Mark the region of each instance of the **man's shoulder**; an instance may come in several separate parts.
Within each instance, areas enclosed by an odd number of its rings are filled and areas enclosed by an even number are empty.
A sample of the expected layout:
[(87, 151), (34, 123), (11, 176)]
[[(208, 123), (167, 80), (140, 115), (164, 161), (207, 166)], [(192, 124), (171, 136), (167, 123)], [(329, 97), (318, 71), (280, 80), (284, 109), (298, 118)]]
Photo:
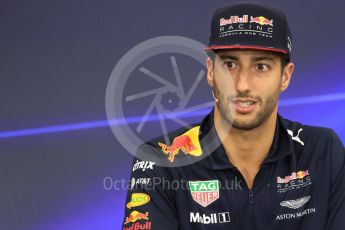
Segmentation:
[(287, 129), (294, 130), (303, 128), (302, 129), (306, 132), (310, 132), (315, 135), (324, 134), (328, 135), (333, 133), (333, 130), (330, 128), (322, 126), (306, 124), (302, 122), (297, 121), (287, 118), (280, 116), (281, 120), (284, 124)]
[(336, 135), (333, 129), (326, 127), (306, 124), (298, 121), (291, 120), (287, 118), (280, 116), (280, 120), (287, 132), (292, 138), (294, 140), (302, 142), (302, 141), (310, 143), (324, 142), (328, 142)]

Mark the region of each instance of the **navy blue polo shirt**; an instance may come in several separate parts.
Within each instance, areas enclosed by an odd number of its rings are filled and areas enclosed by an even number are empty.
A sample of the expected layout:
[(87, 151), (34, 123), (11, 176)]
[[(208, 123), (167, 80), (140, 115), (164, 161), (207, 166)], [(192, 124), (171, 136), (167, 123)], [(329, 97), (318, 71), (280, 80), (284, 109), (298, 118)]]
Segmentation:
[(305, 125), (285, 119), (278, 114), (273, 143), (267, 156), (254, 180), (253, 188), (249, 189), (243, 177), (236, 167), (230, 163), (223, 146), (214, 128), (212, 110), (199, 124), (195, 124), (191, 127), (185, 127), (168, 134), (169, 144), (167, 138), (163, 136), (144, 144), (138, 148), (138, 153), (134, 158), (129, 189), (127, 194), (123, 230), (145, 229), (188, 230), (196, 229), (235, 230), (299, 229), (308, 230), (337, 230), (344, 229), (345, 219), (345, 149), (336, 133), (330, 129)]

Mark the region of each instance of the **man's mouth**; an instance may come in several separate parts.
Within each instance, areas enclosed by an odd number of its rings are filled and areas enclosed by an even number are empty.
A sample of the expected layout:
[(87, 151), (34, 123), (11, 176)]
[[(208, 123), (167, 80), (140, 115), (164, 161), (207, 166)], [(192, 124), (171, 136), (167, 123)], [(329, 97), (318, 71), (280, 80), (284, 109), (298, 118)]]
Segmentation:
[(235, 107), (235, 111), (242, 114), (246, 114), (251, 112), (255, 109), (257, 101), (253, 99), (245, 98), (237, 99), (233, 100), (233, 102)]
[(236, 104), (244, 108), (246, 108), (254, 104), (254, 102), (240, 102), (236, 103)]

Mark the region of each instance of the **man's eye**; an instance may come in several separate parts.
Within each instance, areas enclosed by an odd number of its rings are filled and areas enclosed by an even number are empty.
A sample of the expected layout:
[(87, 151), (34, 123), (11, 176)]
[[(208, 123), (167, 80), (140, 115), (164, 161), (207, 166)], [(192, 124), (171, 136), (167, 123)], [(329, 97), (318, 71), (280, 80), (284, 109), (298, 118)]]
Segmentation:
[(256, 69), (260, 71), (265, 71), (269, 70), (269, 66), (265, 64), (261, 63), (259, 63), (258, 65), (257, 63)]
[(224, 64), (223, 64), (225, 68), (230, 69), (234, 68), (236, 66), (234, 62), (228, 61), (224, 61)]

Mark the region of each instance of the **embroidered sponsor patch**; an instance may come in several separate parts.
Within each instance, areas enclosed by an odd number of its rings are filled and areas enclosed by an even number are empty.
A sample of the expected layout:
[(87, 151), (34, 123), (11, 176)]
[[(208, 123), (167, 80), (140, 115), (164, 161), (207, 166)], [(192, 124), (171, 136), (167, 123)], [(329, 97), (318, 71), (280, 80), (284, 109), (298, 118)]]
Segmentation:
[(151, 182), (151, 178), (132, 178), (131, 181), (131, 186), (130, 184), (131, 189), (132, 189), (138, 186), (139, 185), (149, 185)]
[(202, 152), (201, 147), (199, 141), (199, 132), (200, 126), (196, 126), (179, 136), (175, 137), (171, 145), (164, 144), (159, 142), (158, 144), (161, 148), (164, 154), (168, 155), (168, 158), (170, 162), (174, 162), (175, 158), (176, 154), (177, 156), (180, 150), (185, 154), (188, 154), (194, 156), (201, 156)]
[(131, 200), (128, 204), (127, 202), (127, 208), (130, 209), (133, 207), (136, 207), (144, 205), (150, 202), (150, 196), (144, 193), (133, 193), (131, 196)]
[(206, 215), (207, 214), (200, 214), (199, 212), (193, 213), (195, 212), (190, 212), (190, 222), (192, 223), (211, 224), (226, 223), (230, 222), (230, 216), (229, 212), (215, 213), (210, 214)]
[(133, 166), (132, 170), (133, 172), (137, 170), (143, 170), (141, 171), (149, 170), (147, 169), (153, 170), (153, 165), (155, 165), (155, 162), (149, 161), (141, 161), (137, 160), (135, 164)]
[(136, 211), (132, 211), (128, 217), (126, 217), (125, 224), (132, 223), (134, 223), (138, 221), (139, 220), (149, 220), (149, 214), (148, 212), (144, 213), (143, 213)]
[[(303, 146), (304, 146), (304, 142), (301, 140), (299, 136), (301, 131), (303, 131), (303, 130), (301, 127), (298, 131), (297, 135), (295, 137), (292, 130), (287, 129), (288, 134), (291, 136), (292, 140), (293, 140), (299, 143)], [(291, 51), (291, 41), (289, 37), (288, 38), (288, 43), (289, 41), (288, 46)]]
[(190, 189), (193, 200), (204, 207), (206, 207), (215, 201), (219, 198), (219, 181), (217, 180), (210, 180), (206, 181), (190, 181), (188, 182), (189, 188)]
[(151, 223), (152, 225), (151, 221), (146, 221), (145, 223), (141, 223), (143, 224), (136, 222), (138, 223), (133, 223), (129, 226), (127, 227), (123, 227), (123, 229), (121, 230), (137, 230), (142, 229), (147, 230), (151, 230)]
[(308, 215), (315, 213), (316, 213), (316, 208), (310, 208), (299, 212), (291, 213), (287, 213), (281, 214), (276, 216), (276, 221), (280, 221), (290, 219), (296, 219), (301, 218)]
[(264, 16), (260, 16), (244, 15), (242, 16), (235, 15), (225, 18), (223, 17), (219, 19), (219, 37), (223, 37), (241, 35), (247, 35), (264, 37), (269, 38), (273, 38), (273, 27), (274, 29), (273, 19), (270, 19)]
[(301, 207), (309, 201), (311, 196), (305, 196), (307, 197), (303, 197), (295, 200), (290, 200), (282, 201), (280, 204), (281, 206), (290, 208), (291, 209), (297, 209)]
[(277, 177), (277, 192), (282, 193), (286, 192), (291, 190), (298, 189), (311, 185), (311, 179), (309, 170), (301, 170), (299, 171), (290, 173), (292, 174), (284, 177)]

